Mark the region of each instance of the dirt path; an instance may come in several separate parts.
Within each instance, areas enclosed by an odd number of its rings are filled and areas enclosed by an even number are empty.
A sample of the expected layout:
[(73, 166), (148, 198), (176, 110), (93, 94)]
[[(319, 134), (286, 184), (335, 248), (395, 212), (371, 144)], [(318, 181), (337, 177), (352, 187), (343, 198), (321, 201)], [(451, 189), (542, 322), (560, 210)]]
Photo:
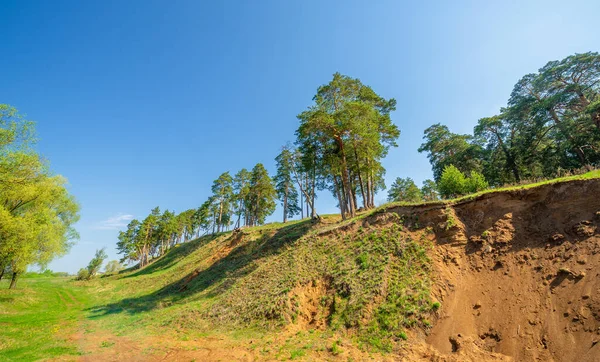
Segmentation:
[(220, 361), (256, 361), (259, 357), (254, 351), (230, 340), (214, 337), (209, 337), (188, 341), (180, 341), (168, 335), (156, 336), (118, 336), (108, 330), (101, 328), (98, 323), (82, 318), (79, 322), (79, 327), (76, 333), (69, 337), (70, 341), (77, 346), (82, 356), (65, 356), (53, 359), (50, 361), (83, 361), (87, 362), (106, 361)]

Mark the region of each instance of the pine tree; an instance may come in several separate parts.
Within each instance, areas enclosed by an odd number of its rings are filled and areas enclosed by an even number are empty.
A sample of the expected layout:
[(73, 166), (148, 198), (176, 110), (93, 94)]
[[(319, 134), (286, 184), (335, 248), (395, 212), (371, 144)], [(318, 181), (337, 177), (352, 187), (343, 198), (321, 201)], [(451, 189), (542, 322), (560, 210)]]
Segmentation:
[(276, 195), (276, 191), (274, 187), (273, 182), (264, 166), (260, 162), (251, 170), (251, 176), (249, 190), (247, 197), (247, 202), (249, 217), (249, 226), (254, 226), (264, 224), (266, 218), (274, 212), (276, 207), (275, 201)]
[(387, 100), (379, 96), (369, 87), (364, 85), (357, 79), (335, 73), (331, 82), (318, 88), (317, 93), (314, 98), (315, 104), (307, 110), (298, 115), (300, 126), (296, 132), (298, 146), (303, 155), (311, 157), (310, 164), (328, 185), (337, 198), (343, 218), (352, 217), (356, 214), (359, 190), (365, 208), (373, 207), (374, 193), (383, 180), (377, 177), (385, 172), (379, 161), (387, 154), (389, 147), (396, 147), (396, 140), (400, 133), (397, 127), (391, 121), (390, 112), (394, 110), (397, 102), (393, 99)]
[(233, 190), (234, 194), (233, 199), (233, 207), (235, 214), (237, 218), (235, 225), (236, 228), (241, 226), (241, 217), (244, 216), (244, 225), (247, 226), (248, 224), (247, 203), (247, 199), (249, 191), (250, 185), (251, 173), (247, 169), (243, 168), (234, 175), (233, 182)]
[(233, 180), (229, 172), (225, 172), (219, 176), (220, 177), (213, 182), (212, 190), (214, 199), (218, 206), (218, 208), (216, 220), (217, 232), (220, 232), (225, 226), (229, 225), (231, 207), (231, 203), (233, 198)]
[(294, 184), (292, 175), (293, 163), (293, 156), (289, 149), (284, 148), (280, 154), (276, 157), (277, 169), (277, 173), (274, 180), (278, 197), (281, 202), (283, 209), (283, 223), (287, 222), (288, 217), (293, 217), (300, 213), (298, 192)]

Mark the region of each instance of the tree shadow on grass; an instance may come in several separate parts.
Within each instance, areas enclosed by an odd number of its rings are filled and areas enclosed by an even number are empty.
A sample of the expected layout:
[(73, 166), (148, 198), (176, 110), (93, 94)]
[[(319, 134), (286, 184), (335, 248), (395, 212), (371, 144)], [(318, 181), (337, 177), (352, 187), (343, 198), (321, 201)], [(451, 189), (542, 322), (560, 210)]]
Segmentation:
[[(99, 318), (106, 315), (122, 313), (135, 314), (174, 304), (212, 288), (209, 297), (214, 297), (225, 292), (241, 278), (255, 270), (260, 263), (261, 259), (280, 253), (283, 247), (293, 244), (310, 230), (313, 224), (311, 220), (306, 220), (301, 222), (281, 227), (274, 234), (269, 230), (261, 230), (262, 236), (256, 240), (244, 242), (243, 237), (249, 235), (244, 231), (231, 233), (223, 244), (231, 249), (227, 255), (205, 268), (198, 268), (184, 277), (157, 290), (147, 295), (131, 298), (126, 298), (118, 302), (85, 309), (91, 313), (90, 319)], [(167, 268), (215, 238), (210, 238), (180, 251), (176, 249), (166, 254), (163, 260), (159, 260), (152, 265), (156, 264), (155, 268), (143, 273), (148, 267), (135, 275), (146, 274)], [(169, 256), (172, 253), (176, 255)]]

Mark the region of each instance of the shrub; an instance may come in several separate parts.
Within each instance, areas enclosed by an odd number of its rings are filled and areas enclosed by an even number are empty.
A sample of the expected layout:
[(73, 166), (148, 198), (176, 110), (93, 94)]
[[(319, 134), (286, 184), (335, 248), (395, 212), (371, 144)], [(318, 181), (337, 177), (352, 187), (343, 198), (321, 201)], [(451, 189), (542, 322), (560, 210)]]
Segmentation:
[(76, 278), (76, 280), (87, 280), (91, 277), (87, 268), (81, 268), (78, 272)]
[(452, 198), (471, 193), (475, 193), (487, 189), (489, 185), (482, 174), (476, 171), (471, 171), (470, 177), (466, 177), (460, 170), (453, 165), (450, 165), (445, 167), (438, 184), (439, 191), (442, 197), (447, 198)]
[(476, 171), (472, 171), (469, 178), (466, 181), (466, 193), (475, 193), (487, 189), (489, 185), (482, 174)]
[(449, 165), (444, 168), (442, 175), (438, 183), (439, 192), (443, 198), (448, 198), (456, 197), (465, 193), (467, 181), (463, 173), (459, 170), (453, 165)]

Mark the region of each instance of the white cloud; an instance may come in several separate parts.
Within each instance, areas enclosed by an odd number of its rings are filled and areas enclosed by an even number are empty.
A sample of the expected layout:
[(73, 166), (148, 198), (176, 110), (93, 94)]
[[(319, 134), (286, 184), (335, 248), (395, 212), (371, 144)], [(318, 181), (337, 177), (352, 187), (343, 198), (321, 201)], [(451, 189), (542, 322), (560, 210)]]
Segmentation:
[(129, 222), (134, 219), (134, 216), (130, 214), (118, 213), (118, 214), (100, 222), (96, 225), (95, 225), (94, 229), (101, 230), (118, 230), (126, 227)]

